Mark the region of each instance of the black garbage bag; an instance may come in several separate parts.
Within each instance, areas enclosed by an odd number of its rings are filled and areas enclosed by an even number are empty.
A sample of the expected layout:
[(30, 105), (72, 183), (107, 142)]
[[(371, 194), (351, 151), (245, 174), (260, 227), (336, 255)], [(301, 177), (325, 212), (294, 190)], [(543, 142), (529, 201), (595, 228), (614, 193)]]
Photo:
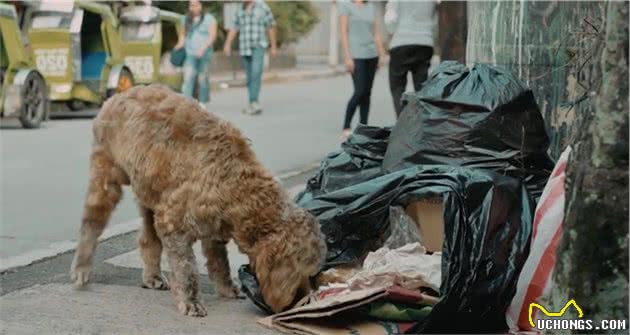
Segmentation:
[(259, 283), (255, 275), (248, 264), (245, 264), (240, 267), (238, 271), (238, 277), (241, 284), (241, 291), (259, 308), (263, 311), (268, 314), (273, 314), (272, 309), (265, 302), (260, 291)]
[(520, 180), (491, 171), (441, 165), (421, 165), (392, 173), (298, 203), (318, 217), (327, 240), (328, 250), (327, 267), (355, 261), (373, 248), (372, 243), (382, 235), (388, 226), (389, 206), (405, 206), (413, 200), (441, 196), (444, 204), (444, 240), (442, 270), (441, 300), (424, 324), (422, 331), (497, 331), (505, 328), (505, 311), (515, 291), (516, 280), (527, 255), (535, 205)]
[[(518, 275), (529, 251), (529, 243), (535, 205), (523, 184), (517, 179), (490, 171), (443, 165), (421, 165), (392, 173), (345, 188), (297, 202), (318, 218), (327, 241), (328, 249), (326, 267), (355, 261), (374, 247), (374, 242), (380, 238), (388, 227), (389, 207), (394, 206), (406, 206), (412, 201), (427, 198), (441, 197), (444, 204), (444, 239), (440, 295), (441, 299), (418, 331), (427, 332), (448, 332), (465, 331), (470, 332), (497, 331), (505, 329), (505, 311), (513, 296)], [(269, 311), (259, 293), (255, 276), (244, 267), (238, 272), (244, 291), (262, 310)]]
[(549, 142), (544, 122), (531, 90), (515, 75), (501, 68), (483, 64), (479, 64), (470, 69), (454, 61), (447, 61), (439, 65), (418, 92), (404, 95), (405, 107), (391, 133), (387, 150), (383, 162), (384, 172), (391, 172), (420, 164), (436, 164), (455, 165), (494, 170), (523, 180), (534, 199), (538, 199), (553, 167), (553, 163), (547, 154)]
[(309, 180), (306, 190), (297, 196), (296, 203), (318, 217), (328, 246), (326, 268), (359, 260), (369, 251), (378, 248), (389, 227), (389, 209), (393, 206), (405, 206), (415, 200), (440, 196), (444, 204), (444, 237), (440, 301), (415, 332), (494, 332), (506, 330), (505, 311), (513, 296), (518, 275), (529, 252), (529, 244), (535, 204), (553, 166), (546, 152), (549, 141), (539, 112), (531, 92), (511, 74), (494, 67), (479, 65), (470, 70), (458, 63), (444, 62), (434, 73), (418, 93), (406, 96), (407, 104), (393, 130), (370, 127), (360, 127), (341, 151), (327, 156), (317, 175)]
[(322, 161), (319, 171), (312, 177), (307, 182), (305, 191), (298, 195), (298, 199), (307, 196), (311, 197), (319, 194), (331, 192), (349, 185), (353, 185), (376, 177), (382, 175), (381, 164), (387, 148), (390, 132), (390, 128), (375, 127), (364, 125), (359, 125), (349, 139), (341, 145), (342, 150), (331, 153)]
[[(359, 124), (355, 129), (351, 137), (341, 145), (342, 150), (331, 153), (323, 160), (317, 173), (307, 181), (306, 189), (296, 196), (297, 200), (308, 201), (317, 195), (327, 193), (375, 178), (382, 175), (381, 165), (387, 146), (387, 142), (391, 128), (373, 127)], [(241, 289), (251, 301), (264, 312), (272, 314), (271, 308), (265, 303), (259, 290), (257, 279), (248, 265), (244, 265), (239, 269), (238, 276), (241, 283)], [(368, 243), (373, 245), (374, 241)]]

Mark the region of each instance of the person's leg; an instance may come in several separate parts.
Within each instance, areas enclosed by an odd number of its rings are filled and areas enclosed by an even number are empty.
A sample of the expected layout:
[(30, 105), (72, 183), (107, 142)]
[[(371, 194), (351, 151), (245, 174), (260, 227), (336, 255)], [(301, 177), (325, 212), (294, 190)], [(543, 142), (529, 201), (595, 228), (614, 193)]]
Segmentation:
[(421, 87), (423, 82), (426, 81), (430, 64), (431, 59), (433, 55), (433, 48), (426, 46), (416, 46), (414, 54), (414, 62), (412, 66), (412, 76), (414, 84), (415, 91), (419, 91)]
[(251, 82), (250, 103), (257, 103), (259, 99), (259, 92), (260, 94), (262, 76), (264, 64), (264, 60), (265, 48), (255, 48), (252, 53), (251, 72)]
[[(251, 102), (251, 69), (252, 57), (250, 56), (241, 56), (241, 60), (244, 70), (246, 78), (246, 85), (248, 92), (249, 101)], [(250, 108), (248, 103), (248, 107), (242, 112), (247, 112)]]
[(370, 105), (371, 91), (373, 84), (375, 75), (378, 65), (378, 58), (366, 59), (364, 74), (365, 76), (361, 102), (360, 103), (360, 122), (366, 125), (368, 124), (368, 120)]
[(395, 111), (397, 117), (399, 116), (402, 108), (401, 99), (402, 95), (405, 90), (407, 83), (407, 69), (405, 65), (405, 60), (404, 45), (390, 50), (389, 75), (389, 83)]
[(209, 83), (210, 71), (212, 56), (212, 50), (209, 49), (204, 56), (199, 62), (197, 81), (197, 83), (199, 90), (199, 101), (202, 103), (206, 103), (209, 101), (210, 93), (210, 87)]
[(197, 65), (196, 58), (192, 55), (187, 54), (185, 60), (183, 67), (183, 75), (182, 92), (185, 97), (193, 98), (193, 96), (197, 74)]
[(366, 59), (354, 59), (354, 70), (352, 74), (353, 85), (354, 91), (352, 96), (348, 102), (346, 109), (343, 127), (344, 130), (347, 130), (351, 128), (351, 122), (357, 108), (357, 107), (362, 100), (365, 89), (365, 67)]

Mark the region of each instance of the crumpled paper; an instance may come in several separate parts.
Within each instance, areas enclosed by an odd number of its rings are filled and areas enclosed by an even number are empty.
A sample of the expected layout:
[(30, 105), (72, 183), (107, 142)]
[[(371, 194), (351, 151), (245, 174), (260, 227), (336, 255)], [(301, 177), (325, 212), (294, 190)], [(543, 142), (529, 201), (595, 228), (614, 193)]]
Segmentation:
[(320, 287), (318, 291), (322, 291), (334, 288), (340, 293), (378, 287), (386, 287), (397, 285), (410, 290), (416, 290), (423, 287), (427, 287), (439, 292), (441, 281), (441, 253), (427, 254), (425, 249), (420, 243), (411, 243), (392, 250), (386, 247), (377, 250), (368, 254), (361, 268), (344, 283), (333, 283)]

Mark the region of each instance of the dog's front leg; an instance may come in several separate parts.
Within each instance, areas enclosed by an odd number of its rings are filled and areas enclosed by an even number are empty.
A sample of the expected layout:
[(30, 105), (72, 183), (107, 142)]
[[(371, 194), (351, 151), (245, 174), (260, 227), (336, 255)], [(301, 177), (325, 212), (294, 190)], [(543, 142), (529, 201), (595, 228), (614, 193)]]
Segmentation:
[[(188, 237), (189, 234), (178, 231), (163, 234), (158, 230), (163, 242), (163, 246), (166, 252), (171, 271), (170, 284), (178, 309), (182, 314), (190, 316), (202, 317), (207, 315), (206, 309), (201, 303), (199, 297), (199, 290), (198, 275), (192, 245), (195, 239)], [(159, 223), (156, 227), (160, 228)]]
[(138, 240), (140, 253), (143, 263), (142, 287), (161, 290), (168, 290), (168, 284), (161, 274), (160, 262), (162, 250), (162, 243), (157, 235), (154, 224), (154, 212), (150, 209), (139, 205), (141, 214), (143, 219), (143, 227)]
[(236, 298), (239, 296), (239, 292), (238, 288), (234, 286), (230, 274), (230, 269), (226, 246), (227, 242), (222, 240), (218, 240), (206, 237), (202, 239), (202, 249), (207, 260), (206, 264), (210, 280), (214, 282), (218, 294), (223, 297), (232, 298)]
[(95, 147), (91, 156), (90, 171), (90, 179), (84, 207), (83, 217), (80, 232), (79, 241), (71, 268), (71, 277), (79, 287), (87, 284), (92, 266), (92, 259), (99, 237), (102, 233), (112, 212), (122, 196), (122, 188), (120, 182), (120, 176), (124, 173), (116, 167), (112, 158), (100, 147)]

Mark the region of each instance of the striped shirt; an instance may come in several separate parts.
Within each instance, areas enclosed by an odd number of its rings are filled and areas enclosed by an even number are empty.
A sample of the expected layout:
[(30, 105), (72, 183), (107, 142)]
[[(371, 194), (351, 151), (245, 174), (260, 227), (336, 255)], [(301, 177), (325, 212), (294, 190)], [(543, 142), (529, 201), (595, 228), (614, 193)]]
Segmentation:
[(234, 22), (234, 26), (239, 32), (239, 50), (241, 56), (252, 56), (252, 50), (259, 47), (264, 48), (268, 48), (268, 43), (266, 33), (267, 29), (275, 25), (275, 21), (272, 13), (269, 7), (263, 1), (255, 1), (250, 10), (246, 9), (244, 3), (235, 14)]

